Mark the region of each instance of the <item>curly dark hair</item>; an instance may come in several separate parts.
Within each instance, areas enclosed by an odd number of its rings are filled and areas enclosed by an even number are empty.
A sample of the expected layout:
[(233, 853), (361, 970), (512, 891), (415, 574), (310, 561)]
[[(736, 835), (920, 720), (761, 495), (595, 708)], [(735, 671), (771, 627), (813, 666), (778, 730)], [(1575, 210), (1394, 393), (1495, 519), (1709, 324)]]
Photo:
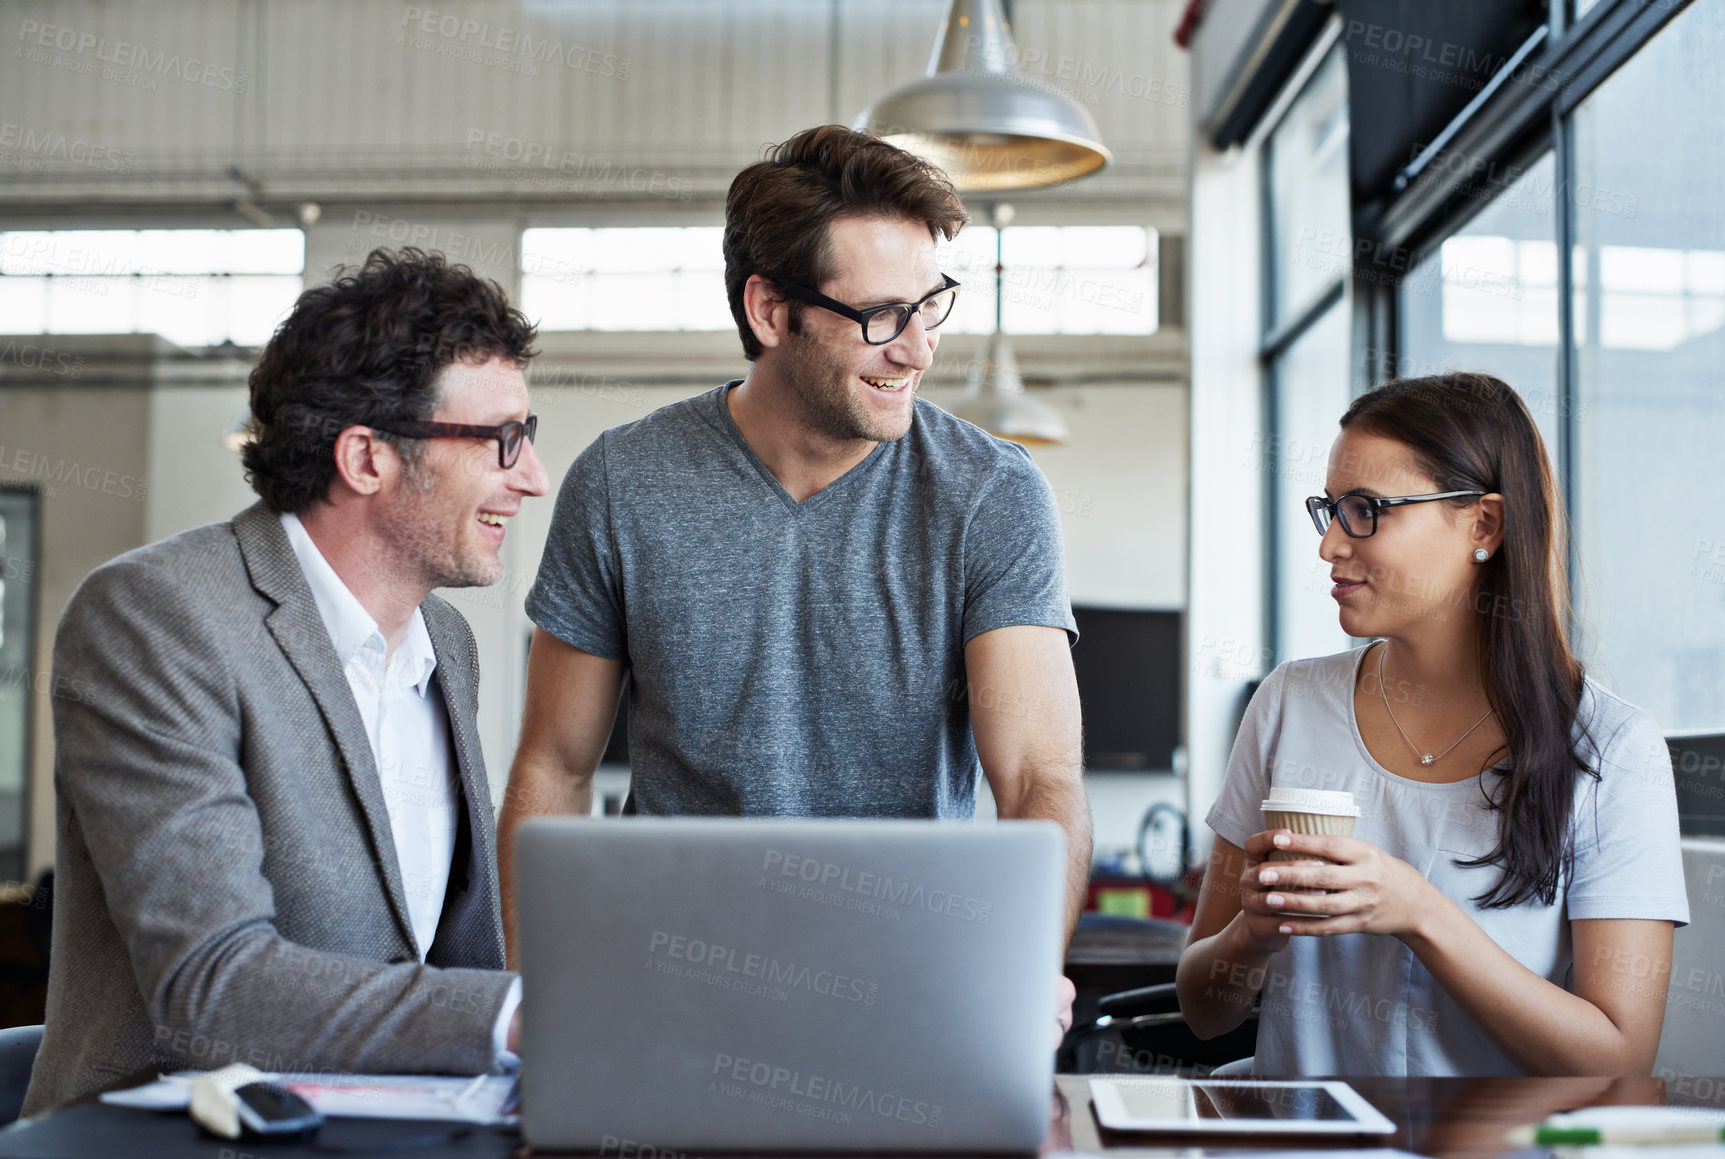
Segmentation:
[[(536, 327), (510, 305), (503, 287), (438, 254), (409, 247), (396, 251), (376, 248), (356, 271), (344, 266), (331, 283), (304, 291), (262, 351), (250, 375), (251, 438), (241, 452), (247, 479), (269, 508), (279, 513), (303, 513), (326, 496), (335, 472), (333, 448), (338, 433), (351, 426), (428, 419), (438, 404), (435, 376), (452, 362), (500, 357), (523, 367), (535, 354)], [(421, 444), (411, 439), (401, 444), (411, 469), (417, 462)]]
[[(727, 296), (748, 360), (755, 360), (763, 350), (747, 320), (743, 304), (743, 291), (751, 275), (790, 280), (815, 289), (834, 275), (828, 225), (836, 219), (848, 217), (899, 218), (924, 224), (934, 239), (951, 239), (968, 220), (962, 201), (946, 174), (934, 165), (875, 136), (838, 125), (824, 125), (802, 131), (769, 151), (766, 158), (739, 171), (728, 191), (723, 246)], [(793, 328), (800, 307), (793, 302)]]

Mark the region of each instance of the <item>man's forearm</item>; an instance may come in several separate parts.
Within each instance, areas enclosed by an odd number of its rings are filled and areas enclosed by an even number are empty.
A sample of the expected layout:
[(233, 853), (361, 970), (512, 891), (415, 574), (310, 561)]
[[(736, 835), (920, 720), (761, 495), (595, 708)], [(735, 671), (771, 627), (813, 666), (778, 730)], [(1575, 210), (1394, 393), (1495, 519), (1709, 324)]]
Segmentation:
[(1063, 772), (1046, 778), (1031, 777), (1026, 792), (1016, 801), (997, 801), (997, 816), (1003, 819), (1043, 819), (1057, 822), (1065, 830), (1067, 842), (1066, 937), (1069, 942), (1088, 898), (1092, 841), (1092, 827), (1089, 807), (1080, 774)]
[(514, 836), (521, 821), (544, 815), (587, 815), (591, 814), (593, 773), (590, 769), (585, 776), (571, 775), (565, 770), (551, 768), (523, 752), (518, 752), (497, 821), (498, 872), (507, 961), (510, 969), (519, 969), (516, 930)]
[[(261, 920), (236, 930), (207, 936), (149, 993), (155, 1052), (200, 1069), (241, 1061), (269, 1071), (344, 1071), (362, 1073), (484, 1073), (496, 1067), (493, 1027), (515, 979), (509, 974), (492, 969), (427, 967), (415, 961), (387, 963), (290, 943)], [(257, 996), (246, 1002), (231, 999), (237, 991)], [(308, 984), (308, 980), (339, 980), (339, 984)]]

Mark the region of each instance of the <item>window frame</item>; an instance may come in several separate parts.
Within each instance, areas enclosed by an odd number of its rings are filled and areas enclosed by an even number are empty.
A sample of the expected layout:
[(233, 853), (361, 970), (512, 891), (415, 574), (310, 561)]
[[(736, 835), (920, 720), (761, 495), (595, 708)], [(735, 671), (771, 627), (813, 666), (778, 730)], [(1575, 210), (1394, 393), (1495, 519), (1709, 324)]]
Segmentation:
[[(1260, 234), (1259, 277), (1261, 336), (1258, 358), (1260, 370), (1260, 412), (1263, 427), (1274, 436), (1282, 436), (1284, 423), (1280, 400), (1285, 357), (1293, 346), (1325, 320), (1331, 310), (1347, 310), (1350, 273), (1340, 268), (1328, 284), (1310, 296), (1297, 312), (1277, 325), (1278, 277), (1274, 168), (1272, 146), (1275, 135), (1317, 80), (1329, 56), (1340, 53), (1346, 69), (1346, 49), (1339, 36), (1340, 26), (1334, 22), (1309, 50), (1278, 107), (1260, 128), (1258, 136), (1260, 192)], [(1280, 564), (1282, 541), (1277, 504), (1283, 497), (1279, 460), (1271, 458), (1271, 469), (1263, 472), (1261, 500), (1266, 517), (1261, 531), (1265, 576), (1261, 614), (1267, 640), (1276, 657), (1285, 654), (1286, 633), (1279, 605), (1284, 577)]]
[[(1465, 189), (1470, 175), (1439, 174), (1431, 181), (1415, 181), (1383, 210), (1375, 234), (1356, 238), (1356, 252), (1396, 255), (1398, 270), (1386, 271), (1355, 262), (1354, 297), (1363, 304), (1363, 325), (1354, 332), (1354, 364), (1398, 374), (1403, 361), (1402, 285), (1404, 277), (1501, 196), (1514, 183), (1495, 176), (1503, 168), (1516, 165), (1518, 173), (1548, 150), (1554, 155), (1554, 230), (1557, 243), (1558, 330), (1555, 404), (1559, 407), (1558, 445), (1553, 449), (1559, 493), (1574, 520), (1579, 381), (1574, 348), (1574, 272), (1575, 206), (1563, 191), (1575, 189), (1575, 147), (1572, 114), (1585, 100), (1694, 1), (1649, 4), (1638, 0), (1602, 0), (1579, 20), (1572, 20), (1574, 0), (1552, 0), (1547, 36), (1526, 63), (1550, 76), (1568, 78), (1564, 85), (1505, 85), (1489, 99), (1467, 107), (1443, 133), (1454, 150), (1492, 167), (1491, 197), (1471, 196)], [(1579, 536), (1568, 537), (1566, 565), (1572, 589), (1580, 579)], [(1382, 338), (1379, 347), (1361, 340), (1367, 334)]]

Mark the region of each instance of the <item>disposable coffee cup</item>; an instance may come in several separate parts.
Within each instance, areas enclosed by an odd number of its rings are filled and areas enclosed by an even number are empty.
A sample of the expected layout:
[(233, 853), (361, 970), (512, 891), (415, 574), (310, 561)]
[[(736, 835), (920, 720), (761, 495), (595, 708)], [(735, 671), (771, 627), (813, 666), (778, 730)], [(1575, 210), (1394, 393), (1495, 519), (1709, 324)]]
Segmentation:
[[(1272, 788), (1270, 798), (1261, 802), (1266, 830), (1288, 829), (1299, 834), (1338, 836), (1352, 836), (1356, 819), (1361, 813), (1350, 792), (1292, 788)], [(1277, 849), (1268, 854), (1269, 861), (1300, 861), (1330, 863), (1328, 859), (1312, 854), (1291, 852)]]

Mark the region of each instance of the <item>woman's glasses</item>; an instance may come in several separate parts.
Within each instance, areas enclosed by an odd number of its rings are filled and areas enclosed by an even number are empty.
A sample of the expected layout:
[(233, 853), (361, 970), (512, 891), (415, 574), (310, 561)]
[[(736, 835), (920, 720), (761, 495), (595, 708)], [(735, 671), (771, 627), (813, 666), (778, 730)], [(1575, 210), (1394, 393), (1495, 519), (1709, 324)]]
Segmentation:
[(1339, 521), (1345, 533), (1353, 538), (1368, 538), (1376, 532), (1378, 512), (1386, 508), (1446, 499), (1484, 496), (1486, 492), (1474, 490), (1459, 490), (1415, 496), (1380, 497), (1349, 493), (1332, 500), (1326, 496), (1311, 496), (1304, 503), (1319, 534), (1325, 534), (1333, 518)]

